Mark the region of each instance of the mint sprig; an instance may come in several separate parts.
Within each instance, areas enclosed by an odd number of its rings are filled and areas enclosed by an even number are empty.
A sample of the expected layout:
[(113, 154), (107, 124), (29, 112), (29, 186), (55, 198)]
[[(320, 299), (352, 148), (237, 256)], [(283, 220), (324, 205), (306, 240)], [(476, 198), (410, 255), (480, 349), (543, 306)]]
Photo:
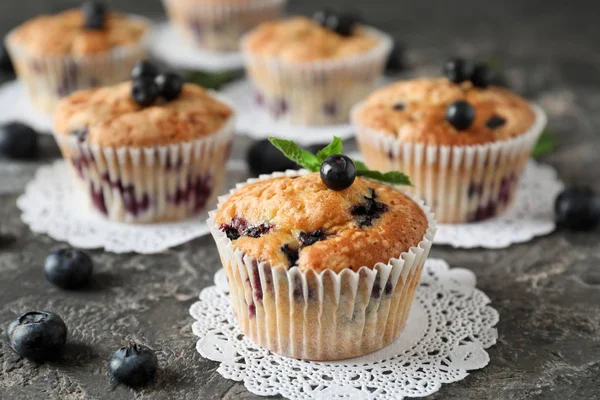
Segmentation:
[(545, 129), (542, 133), (531, 154), (533, 158), (538, 158), (549, 153), (557, 147), (558, 141), (554, 133), (548, 129)]
[[(343, 142), (339, 137), (335, 137), (331, 143), (319, 151), (316, 155), (303, 149), (294, 142), (290, 140), (279, 139), (274, 137), (269, 137), (269, 141), (288, 158), (304, 168), (312, 172), (319, 172), (323, 161), (330, 156), (340, 154), (342, 154), (343, 148)], [(384, 173), (377, 171), (371, 170), (362, 162), (353, 160), (356, 170), (356, 175), (386, 183), (397, 185), (412, 185), (408, 176), (398, 171), (392, 171)]]

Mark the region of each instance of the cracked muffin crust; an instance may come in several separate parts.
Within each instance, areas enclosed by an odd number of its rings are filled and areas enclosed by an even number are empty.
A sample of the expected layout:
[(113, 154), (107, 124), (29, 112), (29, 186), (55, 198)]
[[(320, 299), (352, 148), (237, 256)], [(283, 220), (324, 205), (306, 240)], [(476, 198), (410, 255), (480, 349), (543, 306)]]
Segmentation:
[(318, 273), (328, 269), (338, 273), (347, 268), (357, 272), (363, 265), (372, 268), (379, 262), (386, 263), (415, 246), (422, 240), (428, 227), (428, 221), (421, 207), (406, 195), (386, 185), (359, 177), (350, 188), (337, 192), (326, 188), (317, 172), (297, 178), (286, 177), (267, 180), (247, 185), (236, 192), (219, 208), (214, 221), (232, 241), (234, 247), (255, 258), (272, 266), (297, 266), (304, 272), (311, 270)]

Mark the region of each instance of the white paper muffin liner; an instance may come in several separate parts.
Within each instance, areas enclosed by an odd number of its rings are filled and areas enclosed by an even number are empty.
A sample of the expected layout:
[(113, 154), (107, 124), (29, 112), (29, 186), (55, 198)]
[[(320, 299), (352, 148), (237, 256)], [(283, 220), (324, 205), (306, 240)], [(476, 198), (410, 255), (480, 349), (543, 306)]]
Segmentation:
[(239, 43), (242, 36), (251, 29), (263, 22), (276, 19), (282, 14), (286, 0), (260, 0), (241, 2), (221, 2), (213, 1), (207, 2), (200, 0), (195, 1), (185, 0), (163, 0), (163, 4), (172, 23), (192, 44), (203, 49), (220, 52), (235, 51), (239, 50)]
[(481, 221), (502, 214), (512, 203), (532, 150), (547, 123), (547, 116), (538, 105), (531, 105), (536, 117), (533, 126), (525, 133), (509, 140), (480, 145), (456, 146), (425, 145), (420, 143), (403, 142), (394, 136), (362, 126), (355, 117), (363, 104), (357, 104), (352, 113), (352, 122), (356, 130), (356, 137), (365, 161), (370, 168), (383, 171), (400, 170), (409, 176), (414, 186), (411, 191), (431, 207), (440, 223), (460, 223)]
[(142, 148), (128, 147), (104, 147), (88, 144), (72, 135), (54, 134), (64, 157), (70, 165), (77, 185), (84, 193), (92, 209), (102, 214), (110, 220), (131, 223), (149, 223), (181, 220), (206, 210), (215, 205), (217, 196), (222, 192), (226, 171), (225, 165), (229, 156), (234, 132), (235, 119), (233, 115), (218, 132), (202, 138), (177, 144)]
[(379, 40), (379, 44), (367, 52), (341, 59), (296, 63), (282, 61), (275, 57), (251, 53), (249, 48), (247, 35), (242, 41), (242, 51), (244, 55), (247, 72), (256, 89), (256, 101), (273, 119), (304, 126), (327, 125), (347, 123), (350, 111), (354, 105), (363, 99), (376, 88), (378, 80), (382, 75), (385, 64), (393, 46), (393, 41), (390, 36), (373, 28), (365, 28), (368, 33)]
[(148, 57), (148, 41), (151, 30), (151, 22), (145, 18), (131, 15), (130, 18), (141, 21), (147, 25), (146, 32), (137, 43), (126, 46), (120, 46), (103, 53), (85, 56), (47, 56), (32, 54), (25, 48), (15, 43), (12, 39), (14, 31), (8, 34), (5, 40), (6, 47), (14, 64), (17, 75), (25, 84), (32, 102), (41, 110), (48, 114), (52, 113), (60, 99), (76, 91), (115, 84), (127, 80), (135, 64), (140, 60)]
[[(380, 349), (393, 341), (404, 328), (425, 261), (429, 253), (436, 230), (436, 222), (429, 208), (422, 201), (410, 196), (420, 205), (427, 217), (429, 226), (422, 240), (408, 251), (390, 260), (387, 264), (379, 263), (370, 267), (364, 266), (357, 272), (347, 269), (339, 273), (329, 270), (319, 273), (313, 271), (303, 272), (297, 267), (271, 266), (235, 249), (232, 242), (215, 223), (216, 211), (209, 212), (208, 225), (215, 240), (229, 281), (232, 307), (242, 330), (251, 340), (275, 353), (294, 358), (312, 360), (339, 360), (363, 355)], [(246, 184), (277, 177), (305, 175), (308, 171), (287, 171), (249, 180), (244, 184), (238, 184), (238, 189)], [(228, 199), (227, 195), (219, 198), (219, 207)]]

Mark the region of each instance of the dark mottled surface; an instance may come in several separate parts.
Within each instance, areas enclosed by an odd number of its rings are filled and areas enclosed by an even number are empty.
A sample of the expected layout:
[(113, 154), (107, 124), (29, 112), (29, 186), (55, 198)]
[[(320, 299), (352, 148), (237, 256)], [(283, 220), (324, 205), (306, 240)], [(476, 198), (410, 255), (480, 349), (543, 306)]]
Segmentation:
[[(216, 372), (217, 364), (203, 359), (195, 351), (188, 308), (201, 289), (210, 284), (219, 261), (211, 238), (202, 238), (161, 255), (150, 256), (92, 253), (97, 266), (96, 283), (84, 292), (64, 293), (45, 282), (41, 266), (48, 249), (58, 244), (46, 236), (33, 234), (21, 223), (15, 201), (21, 189), (40, 163), (0, 163), (0, 354), (0, 399), (9, 399), (197, 399), (255, 399), (240, 383), (225, 380)], [(544, 160), (555, 166), (565, 182), (589, 184), (600, 190), (600, 176), (597, 165), (600, 143), (600, 46), (596, 16), (600, 7), (589, 8), (592, 2), (531, 1), (422, 0), (418, 1), (378, 0), (370, 2), (335, 0), (330, 4), (350, 4), (363, 10), (369, 20), (400, 35), (410, 47), (410, 59), (415, 74), (437, 73), (442, 60), (448, 55), (459, 53), (484, 58), (492, 55), (500, 58), (507, 68), (509, 80), (519, 92), (543, 104), (550, 113), (550, 124), (559, 136), (560, 149)], [(501, 315), (498, 344), (490, 350), (491, 365), (456, 384), (444, 386), (432, 399), (591, 399), (600, 397), (600, 251), (599, 232), (581, 234), (561, 232), (501, 251), (434, 249), (433, 256), (446, 258), (452, 265), (470, 268), (478, 275), (478, 286), (486, 292)], [(23, 311), (37, 308), (59, 312), (70, 327), (70, 346), (63, 362), (37, 366), (20, 359), (8, 349), (4, 338), (7, 322)], [(115, 348), (133, 338), (156, 348), (162, 368), (154, 385), (137, 393), (121, 387), (113, 389), (106, 374), (106, 362)], [(24, 0), (0, 2), (0, 33), (34, 13), (57, 10), (76, 1)], [(161, 15), (159, 0), (112, 1), (129, 10), (156, 16)], [(292, 0), (292, 10), (308, 13), (321, 3), (314, 0)], [(239, 138), (233, 151), (239, 158), (249, 141)], [(57, 154), (49, 142), (46, 160)]]

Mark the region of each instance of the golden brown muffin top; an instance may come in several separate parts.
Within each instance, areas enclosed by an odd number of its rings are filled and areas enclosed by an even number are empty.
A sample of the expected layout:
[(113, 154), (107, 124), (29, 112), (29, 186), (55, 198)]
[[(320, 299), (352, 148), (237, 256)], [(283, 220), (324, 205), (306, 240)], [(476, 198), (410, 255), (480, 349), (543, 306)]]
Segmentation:
[[(395, 136), (402, 141), (436, 145), (474, 145), (506, 140), (526, 133), (533, 125), (536, 117), (534, 111), (526, 100), (504, 88), (493, 86), (482, 88), (474, 87), (469, 81), (458, 85), (445, 78), (423, 78), (413, 80), (398, 82), (374, 92), (357, 111), (353, 119), (358, 125)], [(458, 100), (467, 101), (475, 108), (475, 121), (467, 130), (459, 131), (446, 120), (446, 112), (449, 105)]]
[(212, 96), (208, 91), (197, 85), (185, 84), (179, 98), (169, 102), (160, 102), (148, 107), (143, 107), (134, 101), (131, 95), (132, 85), (130, 81), (114, 86), (77, 92), (60, 101), (55, 114), (55, 131), (62, 136), (75, 135), (86, 140), (89, 144), (107, 147), (148, 147), (179, 143), (201, 138), (218, 132), (233, 115), (232, 109)]
[(112, 12), (107, 13), (104, 28), (100, 30), (93, 30), (85, 28), (85, 19), (82, 12), (78, 9), (72, 9), (53, 15), (44, 15), (28, 20), (13, 31), (10, 37), (10, 44), (24, 48), (29, 54), (44, 56), (63, 56), (67, 55), (80, 56), (97, 54), (106, 52), (116, 47), (132, 45), (138, 43), (142, 37), (149, 29), (149, 25), (143, 20)]
[(396, 258), (422, 241), (428, 228), (428, 220), (422, 208), (406, 195), (384, 184), (358, 177), (350, 188), (340, 191), (334, 191), (327, 188), (317, 172), (303, 176), (275, 178), (245, 185), (229, 197), (219, 208), (214, 221), (232, 241), (234, 248), (272, 266), (297, 266), (304, 272), (312, 270), (318, 273), (327, 269), (339, 272), (347, 268), (357, 271), (364, 266), (372, 269), (377, 262), (388, 263), (391, 258)]
[(323, 27), (318, 23), (307, 17), (294, 17), (288, 19), (263, 23), (249, 33), (244, 42), (244, 47), (247, 52), (264, 56), (272, 56), (284, 61), (293, 62), (308, 62), (320, 60), (337, 59), (350, 57), (365, 53), (377, 46), (381, 40), (368, 32), (364, 27), (357, 27), (353, 35), (345, 37)]

